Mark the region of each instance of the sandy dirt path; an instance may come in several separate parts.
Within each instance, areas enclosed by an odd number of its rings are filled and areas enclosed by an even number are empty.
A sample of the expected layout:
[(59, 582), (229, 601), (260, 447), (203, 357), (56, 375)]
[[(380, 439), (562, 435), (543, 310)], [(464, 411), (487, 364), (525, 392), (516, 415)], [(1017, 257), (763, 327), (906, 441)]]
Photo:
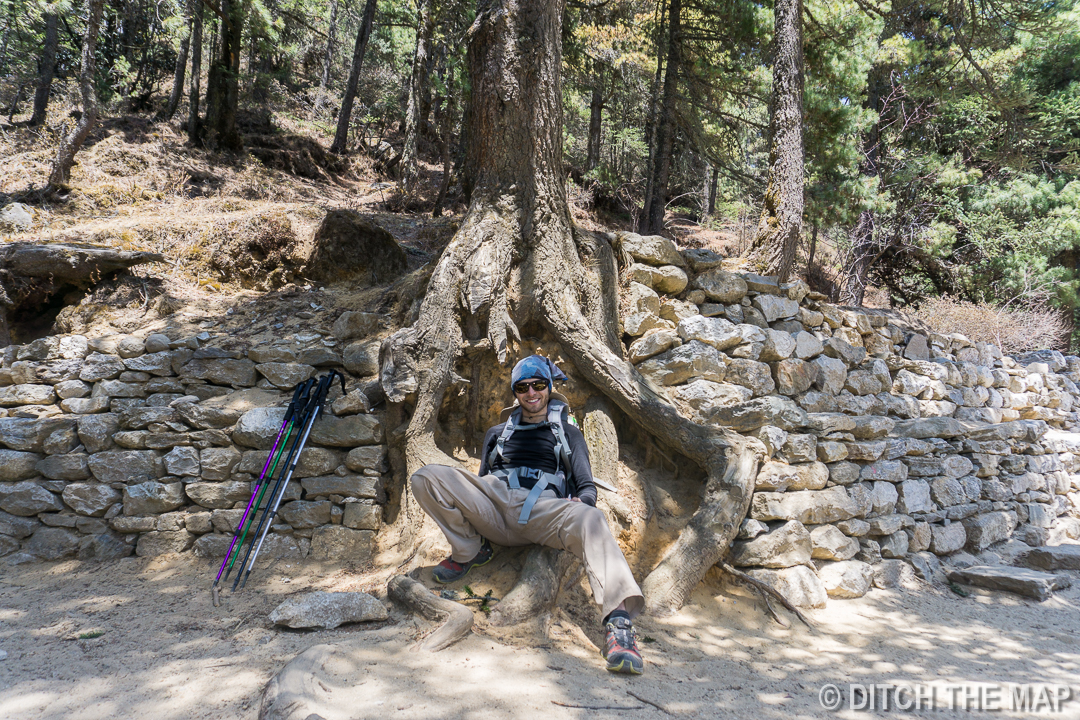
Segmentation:
[[(7, 720), (257, 718), (263, 685), (293, 657), (316, 644), (333, 644), (335, 651), (318, 676), (312, 701), (326, 720), (369, 718), (631, 718), (639, 720), (677, 716), (712, 718), (1020, 717), (1080, 718), (1080, 586), (1042, 603), (975, 589), (969, 598), (924, 585), (894, 590), (875, 590), (860, 600), (830, 601), (826, 609), (809, 613), (817, 627), (783, 629), (767, 616), (759, 600), (711, 575), (680, 614), (665, 620), (643, 619), (638, 625), (648, 666), (646, 675), (636, 678), (606, 674), (596, 647), (601, 634), (561, 611), (529, 628), (508, 632), (489, 627), (480, 613), (476, 633), (440, 654), (419, 653), (411, 646), (433, 626), (393, 608), (389, 622), (314, 632), (284, 631), (271, 627), (266, 615), (286, 596), (310, 589), (373, 590), (370, 579), (309, 561), (278, 561), (254, 574), (246, 591), (213, 608), (207, 588), (212, 562), (185, 556), (94, 564), (73, 561), (3, 568), (0, 579), (0, 671), (0, 718)], [(1042, 684), (1068, 687), (1072, 698), (1057, 706), (998, 711), (946, 710), (951, 686), (1031, 684), (1036, 696)], [(847, 708), (849, 683), (933, 684), (937, 709), (856, 711)], [(818, 691), (828, 682), (840, 686), (844, 706), (835, 712), (821, 708)]]

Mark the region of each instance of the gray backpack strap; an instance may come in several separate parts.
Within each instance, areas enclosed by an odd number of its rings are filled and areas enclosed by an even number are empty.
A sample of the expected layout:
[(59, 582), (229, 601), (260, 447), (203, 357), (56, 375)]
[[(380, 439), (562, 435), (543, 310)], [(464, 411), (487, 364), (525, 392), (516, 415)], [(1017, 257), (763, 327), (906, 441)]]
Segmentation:
[(493, 468), (496, 459), (503, 457), (503, 450), (506, 442), (516, 429), (522, 415), (522, 411), (519, 406), (511, 414), (504, 425), (504, 429), (497, 441), (488, 458), (488, 469)]
[(562, 471), (567, 481), (571, 480), (572, 474), (571, 451), (563, 424), (563, 413), (568, 411), (568, 406), (560, 401), (554, 400), (549, 403), (548, 412), (548, 421), (555, 437), (556, 467)]

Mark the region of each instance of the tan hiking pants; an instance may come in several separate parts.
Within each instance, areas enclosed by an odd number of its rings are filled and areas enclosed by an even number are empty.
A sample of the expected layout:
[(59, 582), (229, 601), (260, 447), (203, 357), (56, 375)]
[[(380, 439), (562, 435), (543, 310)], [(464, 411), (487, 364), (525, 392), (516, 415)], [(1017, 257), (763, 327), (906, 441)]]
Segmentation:
[(644, 608), (644, 599), (619, 546), (610, 531), (602, 511), (586, 504), (557, 497), (553, 490), (545, 490), (537, 500), (526, 524), (519, 524), (518, 519), (529, 489), (510, 489), (506, 482), (493, 475), (479, 476), (465, 470), (439, 465), (426, 465), (411, 477), (412, 490), (419, 504), (441, 528), (450, 544), (454, 561), (461, 563), (471, 560), (480, 550), (482, 537), (502, 546), (538, 544), (572, 552), (582, 563), (588, 576), (594, 597), (605, 617), (622, 602), (632, 618)]

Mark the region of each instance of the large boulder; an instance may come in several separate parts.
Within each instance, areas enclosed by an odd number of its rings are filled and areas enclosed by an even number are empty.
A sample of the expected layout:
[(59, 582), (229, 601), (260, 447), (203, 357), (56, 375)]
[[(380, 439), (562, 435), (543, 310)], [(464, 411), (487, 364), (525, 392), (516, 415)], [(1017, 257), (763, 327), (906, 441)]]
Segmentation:
[(338, 209), (328, 212), (314, 237), (314, 249), (303, 272), (305, 276), (315, 281), (324, 282), (350, 281), (364, 285), (387, 283), (405, 272), (407, 268), (407, 259), (404, 251), (389, 232), (371, 220), (352, 210)]

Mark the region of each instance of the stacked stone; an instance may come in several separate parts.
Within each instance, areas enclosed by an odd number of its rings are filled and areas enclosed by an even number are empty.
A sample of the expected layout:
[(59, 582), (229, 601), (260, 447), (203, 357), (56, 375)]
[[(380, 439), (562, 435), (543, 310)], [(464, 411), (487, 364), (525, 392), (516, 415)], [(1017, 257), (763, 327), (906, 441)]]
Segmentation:
[(192, 549), (203, 556), (223, 556), (283, 420), (293, 386), (330, 368), (345, 369), (351, 387), (349, 393), (332, 401), (314, 427), (262, 552), (269, 556), (312, 556), (367, 561), (380, 524), (384, 474), (388, 471), (382, 426), (370, 403), (381, 399), (378, 383), (378, 316), (365, 313), (344, 313), (332, 327), (333, 340), (318, 333), (249, 348), (218, 347), (208, 332), (174, 341), (162, 334), (90, 338), (74, 335), (48, 337), (3, 350), (0, 387), (0, 553), (10, 562), (66, 558), (103, 559), (135, 554), (147, 556)]
[[(872, 586), (898, 582), (904, 560), (928, 580), (939, 574), (939, 556), (954, 567), (1001, 560), (999, 555), (1018, 553), (1017, 541), (1033, 547), (1064, 537), (1079, 538), (1080, 435), (1075, 434), (1080, 359), (1045, 350), (1020, 358), (1004, 357), (996, 347), (955, 335), (921, 332), (888, 313), (847, 309), (828, 304), (801, 281), (780, 285), (772, 278), (723, 270), (721, 257), (707, 250), (678, 250), (664, 238), (623, 235), (618, 240), (635, 261), (624, 307), (624, 331), (630, 338), (627, 354), (647, 380), (695, 419), (760, 439), (770, 456), (759, 470), (750, 514), (733, 548), (732, 561), (806, 606), (822, 606), (828, 597), (859, 597)], [(656, 281), (685, 268), (686, 282), (678, 287)], [(671, 268), (652, 275), (645, 268)]]

